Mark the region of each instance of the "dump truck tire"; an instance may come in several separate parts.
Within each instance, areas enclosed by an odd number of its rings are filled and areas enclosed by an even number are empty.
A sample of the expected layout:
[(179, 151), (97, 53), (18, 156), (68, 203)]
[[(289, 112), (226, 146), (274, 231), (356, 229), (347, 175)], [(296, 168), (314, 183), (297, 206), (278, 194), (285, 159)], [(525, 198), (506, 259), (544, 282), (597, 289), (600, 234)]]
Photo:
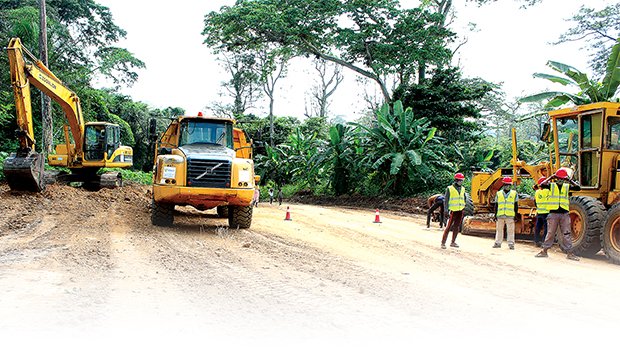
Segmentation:
[(253, 207), (251, 206), (229, 206), (229, 213), (228, 217), (229, 221), (229, 228), (238, 228), (245, 229), (250, 227), (252, 219)]
[(153, 200), (152, 199), (151, 218), (152, 225), (168, 227), (166, 226), (172, 226), (174, 220), (174, 205), (170, 204), (158, 203)]
[(572, 196), (570, 199), (570, 214), (572, 235), (573, 247), (573, 251), (575, 254), (587, 257), (592, 257), (600, 251), (601, 247), (601, 234), (605, 221), (606, 213), (604, 205), (598, 200), (587, 196)]
[(603, 230), (602, 237), (602, 247), (606, 256), (612, 263), (620, 265), (620, 204), (615, 204), (609, 209)]
[(218, 217), (223, 218), (225, 218), (229, 216), (229, 206), (217, 206), (216, 209)]

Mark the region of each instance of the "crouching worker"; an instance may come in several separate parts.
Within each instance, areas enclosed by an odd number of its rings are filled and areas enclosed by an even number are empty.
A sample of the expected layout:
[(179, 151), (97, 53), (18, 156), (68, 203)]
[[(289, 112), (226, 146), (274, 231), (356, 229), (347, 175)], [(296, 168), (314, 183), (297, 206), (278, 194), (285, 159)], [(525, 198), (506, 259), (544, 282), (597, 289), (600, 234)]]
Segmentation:
[(427, 228), (431, 228), (430, 227), (431, 218), (436, 210), (439, 209), (438, 220), (439, 218), (440, 227), (441, 229), (445, 225), (444, 220), (444, 203), (445, 197), (441, 194), (436, 194), (432, 196), (427, 200), (429, 209), (427, 213)]
[(515, 219), (518, 208), (518, 197), (517, 193), (513, 188), (513, 180), (509, 177), (504, 177), (502, 180), (503, 185), (501, 190), (497, 192), (494, 201), (495, 205), (496, 233), (495, 242), (492, 248), (500, 248), (504, 237), (504, 225), (506, 228), (506, 238), (508, 243), (509, 249), (513, 250), (515, 242)]
[[(545, 240), (543, 244), (543, 248), (535, 257), (548, 257), (548, 251), (553, 244), (557, 230), (559, 227), (562, 233), (563, 244), (567, 251), (567, 259), (578, 261), (579, 259), (573, 252), (571, 229), (571, 222), (569, 212), (570, 203), (569, 200), (569, 190), (578, 191), (581, 189), (578, 183), (570, 179), (568, 170), (565, 168), (560, 168), (551, 176), (542, 182), (541, 186), (549, 185), (550, 194), (548, 200), (549, 213), (547, 217), (547, 232)], [(556, 182), (549, 182), (554, 178)]]

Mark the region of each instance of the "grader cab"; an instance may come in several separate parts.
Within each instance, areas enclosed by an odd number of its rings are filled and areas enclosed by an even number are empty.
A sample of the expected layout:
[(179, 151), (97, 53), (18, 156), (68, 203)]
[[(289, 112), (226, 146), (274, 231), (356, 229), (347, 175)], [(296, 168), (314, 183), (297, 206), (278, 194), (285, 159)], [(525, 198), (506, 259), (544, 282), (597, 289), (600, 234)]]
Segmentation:
[[(501, 186), (501, 176), (511, 175), (518, 184), (524, 176), (535, 180), (542, 176), (548, 176), (560, 167), (567, 167), (574, 171), (573, 179), (581, 184), (581, 191), (572, 193), (570, 201), (570, 212), (574, 251), (583, 256), (593, 256), (602, 249), (612, 262), (620, 264), (620, 103), (603, 102), (578, 106), (549, 112), (549, 120), (542, 139), (552, 146), (549, 162), (544, 162), (537, 165), (528, 165), (516, 158), (516, 145), (513, 139), (513, 155), (512, 168), (501, 169), (493, 173), (475, 173), (472, 182), (472, 197), (477, 215), (493, 211), (490, 202)], [(523, 199), (519, 204), (519, 213), (516, 233), (531, 234), (535, 209), (532, 199)], [(464, 223), (464, 233), (489, 230), (491, 225), (477, 222), (475, 218)]]

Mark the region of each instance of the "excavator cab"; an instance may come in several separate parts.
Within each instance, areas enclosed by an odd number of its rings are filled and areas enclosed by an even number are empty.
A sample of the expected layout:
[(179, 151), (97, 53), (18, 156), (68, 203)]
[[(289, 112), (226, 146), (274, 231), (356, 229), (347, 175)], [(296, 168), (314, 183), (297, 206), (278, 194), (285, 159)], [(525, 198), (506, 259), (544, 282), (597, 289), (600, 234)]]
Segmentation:
[(120, 147), (120, 126), (99, 122), (94, 122), (85, 124), (85, 139), (84, 150), (85, 160), (90, 161), (101, 161), (113, 156), (114, 152)]

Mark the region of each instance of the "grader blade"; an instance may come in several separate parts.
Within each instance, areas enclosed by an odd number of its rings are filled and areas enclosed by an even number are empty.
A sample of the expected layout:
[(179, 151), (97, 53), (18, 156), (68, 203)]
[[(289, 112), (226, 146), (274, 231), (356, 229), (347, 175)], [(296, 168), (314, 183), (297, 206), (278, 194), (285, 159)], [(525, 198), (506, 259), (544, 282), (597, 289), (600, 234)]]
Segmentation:
[(462, 233), (466, 235), (481, 236), (487, 236), (494, 235), (496, 230), (496, 223), (490, 218), (486, 217), (474, 216), (469, 216), (464, 219), (462, 226)]
[(13, 153), (5, 159), (3, 167), (4, 174), (11, 190), (20, 191), (25, 191), (38, 192), (43, 191), (45, 187), (44, 176), (44, 159), (42, 155), (33, 151)]

